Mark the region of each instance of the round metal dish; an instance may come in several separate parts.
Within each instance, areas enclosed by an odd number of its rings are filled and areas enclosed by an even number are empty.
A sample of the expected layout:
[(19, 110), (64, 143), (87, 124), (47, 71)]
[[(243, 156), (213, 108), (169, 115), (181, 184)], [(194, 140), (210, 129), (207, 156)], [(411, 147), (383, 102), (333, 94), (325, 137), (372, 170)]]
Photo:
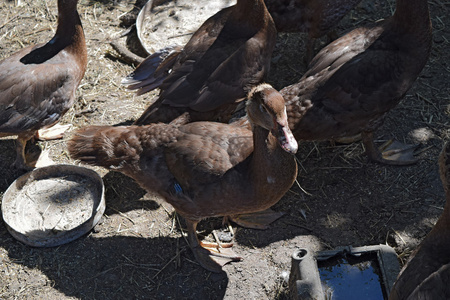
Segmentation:
[(166, 1), (154, 0), (149, 0), (141, 10), (136, 21), (136, 26), (138, 38), (142, 46), (147, 52), (150, 55), (168, 46), (178, 45), (183, 46), (188, 42), (194, 32), (210, 17), (222, 9), (236, 4), (236, 0), (214, 0), (202, 1), (200, 4), (190, 0), (170, 0)]
[(104, 187), (101, 177), (94, 171), (86, 168), (70, 165), (53, 165), (36, 169), (20, 177), (14, 181), (4, 194), (1, 207), (3, 218), (11, 235), (20, 241), (31, 246), (40, 247), (51, 247), (67, 243), (76, 239), (88, 232), (98, 223), (105, 210)]

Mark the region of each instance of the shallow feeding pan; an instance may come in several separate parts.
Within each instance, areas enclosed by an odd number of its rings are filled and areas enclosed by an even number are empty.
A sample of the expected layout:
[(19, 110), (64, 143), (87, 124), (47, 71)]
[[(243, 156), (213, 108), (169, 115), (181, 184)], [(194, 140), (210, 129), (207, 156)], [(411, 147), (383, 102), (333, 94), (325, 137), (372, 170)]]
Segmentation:
[(304, 300), (347, 299), (383, 300), (387, 298), (399, 272), (399, 264), (395, 250), (386, 245), (377, 245), (373, 246), (355, 247), (348, 246), (326, 251), (315, 253), (306, 249), (300, 249), (293, 254), (289, 286), (292, 299)]
[(149, 55), (164, 48), (175, 45), (184, 46), (189, 40), (193, 34), (207, 19), (222, 9), (236, 4), (237, 0), (212, 0), (197, 2), (190, 0), (168, 0), (164, 1), (158, 0), (148, 0), (139, 13), (136, 22), (136, 28), (139, 42)]
[(97, 224), (105, 210), (104, 187), (102, 179), (95, 171), (82, 167), (71, 165), (53, 165), (45, 167), (38, 168), (16, 179), (4, 193), (1, 209), (3, 218), (11, 235), (25, 244), (36, 247), (51, 247), (61, 245), (74, 240), (85, 234)]

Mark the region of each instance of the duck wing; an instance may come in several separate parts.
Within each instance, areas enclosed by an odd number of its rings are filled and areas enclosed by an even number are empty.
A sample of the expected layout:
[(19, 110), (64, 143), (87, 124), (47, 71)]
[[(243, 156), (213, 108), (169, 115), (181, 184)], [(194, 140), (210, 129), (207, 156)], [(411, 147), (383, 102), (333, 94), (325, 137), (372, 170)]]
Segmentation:
[(344, 39), (340, 39), (319, 53), (312, 63), (311, 68), (298, 83), (287, 87), (280, 91), (285, 98), (290, 123), (295, 125), (294, 134), (298, 140), (311, 136), (315, 139), (328, 139), (334, 137), (329, 133), (335, 131), (337, 136), (341, 136), (358, 133), (367, 126), (376, 127), (374, 122), (398, 103), (417, 77), (418, 73), (412, 69), (408, 70), (410, 64), (409, 57), (404, 56), (381, 26), (376, 26), (362, 34), (347, 34)]
[(162, 92), (160, 96), (162, 103), (175, 107), (187, 107), (200, 112), (210, 111), (228, 103), (232, 103), (244, 97), (249, 86), (257, 84), (268, 70), (270, 61), (269, 57), (275, 42), (276, 33), (256, 28), (248, 30), (242, 29), (242, 35), (236, 34), (238, 26), (229, 25), (227, 19), (233, 7), (230, 7), (209, 19), (196, 33), (185, 47), (173, 69), (161, 86)]
[(76, 74), (80, 73), (78, 65), (71, 59), (71, 55), (64, 50), (42, 63), (34, 63), (24, 62), (30, 53), (39, 49), (40, 45), (37, 46), (25, 48), (6, 59), (0, 62), (0, 104), (0, 132), (17, 133), (29, 130), (36, 130), (43, 127), (51, 125), (57, 121), (69, 109), (73, 102), (76, 88), (81, 78), (76, 78)]
[(165, 157), (168, 168), (181, 185), (186, 188), (200, 184), (206, 184), (219, 181), (222, 176), (228, 171), (249, 157), (253, 150), (253, 143), (252, 132), (248, 129), (231, 126), (225, 124), (209, 122), (198, 122), (185, 125), (178, 128), (184, 135), (178, 138), (176, 142), (168, 145), (165, 150)]
[(334, 70), (340, 67), (357, 55), (365, 51), (380, 35), (384, 29), (382, 26), (369, 26), (365, 27), (360, 27), (355, 29), (338, 39), (332, 42), (321, 50), (312, 60), (308, 67), (308, 71), (301, 77), (304, 78), (317, 75), (326, 70), (329, 72)]

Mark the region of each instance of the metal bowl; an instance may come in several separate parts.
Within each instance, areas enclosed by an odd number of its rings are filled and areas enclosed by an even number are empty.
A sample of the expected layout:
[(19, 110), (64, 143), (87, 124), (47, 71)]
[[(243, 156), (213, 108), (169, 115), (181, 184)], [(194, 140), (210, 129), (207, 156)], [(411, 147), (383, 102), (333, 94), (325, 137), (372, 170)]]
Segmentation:
[(99, 221), (105, 210), (104, 187), (101, 177), (94, 170), (72, 165), (52, 165), (46, 167), (38, 168), (20, 177), (14, 181), (4, 194), (1, 207), (3, 218), (11, 235), (18, 240), (28, 245), (36, 247), (51, 247), (61, 245), (72, 241), (89, 232)]

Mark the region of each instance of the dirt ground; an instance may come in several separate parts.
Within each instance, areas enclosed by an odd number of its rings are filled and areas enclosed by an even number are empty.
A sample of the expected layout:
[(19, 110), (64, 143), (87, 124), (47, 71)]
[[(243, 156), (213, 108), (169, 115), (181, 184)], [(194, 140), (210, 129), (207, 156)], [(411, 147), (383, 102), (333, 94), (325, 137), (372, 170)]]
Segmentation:
[[(68, 244), (53, 248), (33, 248), (16, 241), (8, 232), (3, 221), (0, 225), (0, 299), (287, 299), (287, 292), (284, 274), (290, 270), (290, 257), (296, 248), (305, 247), (315, 250), (330, 249), (344, 245), (356, 246), (386, 244), (396, 248), (401, 264), (432, 227), (442, 211), (445, 199), (438, 173), (437, 158), (443, 144), (450, 136), (450, 83), (448, 79), (450, 74), (450, 3), (439, 0), (429, 1), (433, 23), (433, 49), (428, 63), (412, 88), (398, 107), (389, 113), (384, 125), (376, 134), (380, 143), (391, 138), (420, 144), (419, 162), (415, 165), (402, 167), (386, 166), (368, 162), (362, 144), (333, 145), (329, 142), (301, 143), (297, 156), (300, 162), (298, 181), (291, 189), (273, 209), (287, 214), (264, 231), (236, 228), (235, 251), (245, 258), (242, 262), (226, 265), (220, 274), (209, 273), (197, 264), (184, 239), (184, 222), (174, 214), (171, 206), (154, 195), (147, 194), (132, 180), (121, 174), (94, 167), (103, 177), (106, 190), (106, 212), (99, 225), (88, 235)], [(108, 42), (126, 28), (120, 27), (119, 17), (132, 10), (133, 0), (97, 1), (81, 0), (78, 6), (86, 34), (89, 58), (88, 69), (77, 93), (78, 101), (61, 122), (73, 124), (73, 129), (92, 124), (129, 124), (138, 117), (156, 93), (138, 97), (121, 87), (120, 80), (134, 69), (117, 58)], [(22, 6), (16, 6), (13, 1), (0, 0), (0, 59), (32, 43), (49, 40), (56, 29), (56, 1), (22, 1)], [(269, 82), (277, 88), (296, 82), (306, 70), (302, 62), (305, 34), (280, 34), (274, 55)], [(338, 25), (339, 34), (361, 24), (372, 22), (392, 14), (395, 4), (393, 0), (365, 0)], [(13, 138), (0, 139), (0, 196), (20, 174), (9, 169), (15, 157)], [(76, 163), (67, 156), (66, 143), (66, 139), (39, 143), (42, 148), (50, 152), (50, 158), (59, 163)], [(221, 218), (202, 221), (198, 230), (209, 236), (211, 229), (221, 229)]]

